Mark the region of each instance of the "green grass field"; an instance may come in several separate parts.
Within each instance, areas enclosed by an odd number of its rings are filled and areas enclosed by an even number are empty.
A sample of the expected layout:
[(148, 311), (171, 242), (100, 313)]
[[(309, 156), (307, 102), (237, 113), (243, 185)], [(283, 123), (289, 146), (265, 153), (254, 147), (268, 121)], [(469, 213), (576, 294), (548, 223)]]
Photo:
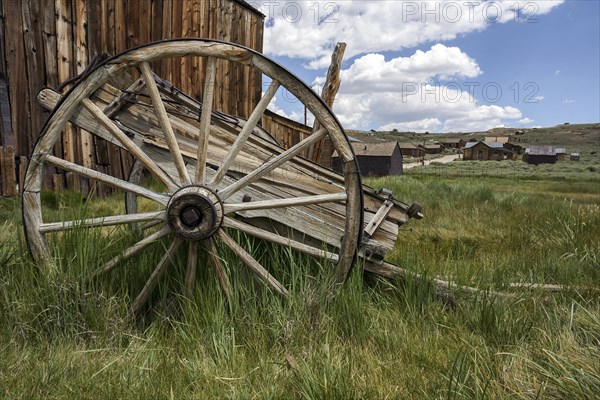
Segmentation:
[[(510, 176), (413, 173), (404, 177), (369, 180), (370, 185), (392, 189), (398, 199), (422, 204), (426, 218), (406, 224), (389, 259), (410, 270), (432, 277), (442, 277), (467, 285), (509, 292), (509, 282), (565, 284), (567, 290), (557, 293), (513, 289), (514, 297), (506, 298), (457, 293), (455, 308), (439, 303), (434, 286), (428, 281), (391, 282), (362, 276), (359, 267), (334, 297), (323, 284), (327, 266), (284, 250), (250, 242), (262, 255), (263, 265), (269, 265), (292, 288), (293, 299), (285, 303), (252, 282), (232, 255), (225, 260), (233, 277), (234, 301), (225, 305), (212, 271), (200, 271), (197, 289), (192, 299), (181, 298), (183, 262), (176, 263), (177, 273), (162, 285), (152, 312), (139, 322), (126, 319), (128, 301), (139, 291), (157, 255), (149, 251), (109, 278), (90, 285), (81, 281), (85, 272), (105, 259), (104, 248), (127, 245), (92, 231), (75, 231), (53, 243), (54, 265), (39, 271), (29, 259), (21, 233), (19, 200), (0, 199), (0, 352), (0, 398), (14, 399), (185, 398), (279, 399), (438, 398), (593, 399), (600, 393), (600, 295), (589, 287), (600, 288), (600, 180), (584, 171), (574, 176)], [(45, 195), (56, 215), (84, 213), (87, 206), (98, 212), (121, 207), (120, 198), (92, 202), (82, 207), (76, 194)]]

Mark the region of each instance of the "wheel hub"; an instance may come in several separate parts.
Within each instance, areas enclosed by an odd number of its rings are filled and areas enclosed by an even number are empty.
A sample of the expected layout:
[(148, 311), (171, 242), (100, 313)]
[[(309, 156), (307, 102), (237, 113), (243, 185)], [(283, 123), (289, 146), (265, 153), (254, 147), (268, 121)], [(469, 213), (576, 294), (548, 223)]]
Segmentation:
[(178, 238), (188, 241), (199, 241), (210, 237), (218, 230), (222, 223), (223, 219), (223, 206), (221, 201), (217, 194), (211, 189), (207, 187), (199, 185), (191, 185), (183, 188), (174, 193), (167, 206), (167, 221), (172, 231)]

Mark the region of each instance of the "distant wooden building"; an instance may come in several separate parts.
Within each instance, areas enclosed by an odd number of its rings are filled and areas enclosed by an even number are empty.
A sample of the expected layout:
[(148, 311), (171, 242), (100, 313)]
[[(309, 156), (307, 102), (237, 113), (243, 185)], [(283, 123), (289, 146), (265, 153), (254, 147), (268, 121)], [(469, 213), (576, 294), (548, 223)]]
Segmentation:
[(432, 144), (425, 144), (420, 146), (425, 150), (426, 155), (427, 154), (438, 154), (443, 152), (445, 148), (443, 145), (439, 144), (435, 144), (431, 143)]
[(516, 160), (516, 153), (508, 149), (504, 148), (503, 143), (497, 142), (490, 142), (481, 141), (477, 142), (468, 142), (463, 149), (463, 160), (477, 160), (481, 161), (494, 160), (498, 161), (505, 160)]
[[(403, 156), (397, 141), (390, 142), (369, 143), (361, 142), (353, 142), (352, 145), (360, 170), (362, 176), (376, 176), (399, 175), (403, 174)], [(332, 167), (336, 172), (342, 172), (342, 166), (337, 152), (333, 152)]]
[(504, 148), (512, 151), (515, 153), (520, 154), (523, 152), (523, 148), (522, 146), (512, 142), (506, 142), (508, 143), (504, 143), (503, 146)]
[(556, 148), (555, 150), (557, 158), (557, 161), (565, 161), (566, 159), (566, 154), (567, 156), (566, 149), (564, 148)]
[(466, 142), (464, 139), (460, 138), (448, 138), (446, 139), (442, 139), (437, 141), (446, 148), (449, 149), (458, 149), (463, 148)]
[(401, 150), (403, 157), (415, 157), (419, 158), (424, 157), (425, 153), (425, 149), (408, 142), (399, 142), (398, 145)]
[(545, 145), (537, 145), (535, 146), (531, 146), (527, 148), (523, 157), (523, 161), (527, 162), (528, 164), (532, 164), (536, 165), (541, 164), (554, 164), (557, 160), (556, 151), (554, 147)]
[(484, 141), (489, 143), (491, 142), (506, 143), (508, 142), (510, 138), (506, 136), (493, 136), (491, 137), (485, 137)]
[(580, 161), (580, 154), (578, 153), (571, 153), (570, 156), (570, 160), (573, 161)]

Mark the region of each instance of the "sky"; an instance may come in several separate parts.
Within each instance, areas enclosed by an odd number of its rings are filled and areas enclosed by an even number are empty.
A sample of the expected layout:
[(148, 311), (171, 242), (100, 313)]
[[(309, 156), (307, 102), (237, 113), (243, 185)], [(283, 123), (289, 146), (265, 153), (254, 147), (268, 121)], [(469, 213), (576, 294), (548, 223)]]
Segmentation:
[[(341, 75), (342, 84), (333, 109), (345, 129), (445, 132), (481, 131), (497, 127), (527, 128), (572, 123), (600, 123), (600, 0), (556, 0), (520, 1), (513, 0), (403, 1), (394, 0), (382, 1), (287, 1), (272, 1), (247, 1), (265, 14), (264, 53), (291, 71), (318, 91), (323, 84), (335, 43), (342, 41), (347, 44)], [(268, 108), (303, 123), (304, 107), (287, 92), (280, 91)]]

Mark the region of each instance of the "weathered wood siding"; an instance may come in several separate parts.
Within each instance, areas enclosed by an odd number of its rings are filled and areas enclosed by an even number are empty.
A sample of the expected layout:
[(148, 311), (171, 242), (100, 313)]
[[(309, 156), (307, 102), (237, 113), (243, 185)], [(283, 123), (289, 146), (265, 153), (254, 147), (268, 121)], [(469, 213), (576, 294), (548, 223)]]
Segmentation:
[(288, 148), (311, 135), (312, 133), (312, 128), (279, 115), (267, 109), (261, 120), (262, 127), (271, 133), (271, 134), (281, 146)]
[[(16, 156), (29, 155), (48, 115), (36, 101), (37, 93), (44, 87), (57, 87), (61, 82), (82, 72), (96, 56), (104, 53), (111, 55), (156, 40), (185, 37), (204, 37), (234, 42), (262, 52), (264, 16), (242, 1), (223, 0), (0, 0), (0, 146), (14, 146)], [(119, 177), (129, 172), (128, 156), (113, 146), (71, 127), (65, 130), (62, 141), (55, 148), (56, 155)], [(250, 114), (261, 95), (261, 76), (247, 67), (235, 66), (219, 61), (214, 109), (244, 117)], [(200, 99), (203, 86), (204, 65), (197, 60), (187, 58), (157, 65), (155, 72), (189, 94)]]
[[(312, 127), (294, 121), (277, 114), (267, 109), (261, 120), (262, 127), (271, 133), (278, 143), (285, 148), (288, 148), (311, 135), (313, 131)], [(319, 154), (315, 156), (312, 160), (325, 167), (332, 168), (331, 162), (331, 158), (335, 150), (331, 141), (327, 136), (322, 141)]]
[[(399, 149), (391, 156), (372, 156), (358, 155), (356, 156), (359, 166), (361, 175), (367, 177), (372, 177), (398, 175), (403, 175), (403, 161), (402, 154)], [(342, 166), (339, 158), (337, 155), (332, 158), (332, 169), (337, 172), (342, 173)]]

